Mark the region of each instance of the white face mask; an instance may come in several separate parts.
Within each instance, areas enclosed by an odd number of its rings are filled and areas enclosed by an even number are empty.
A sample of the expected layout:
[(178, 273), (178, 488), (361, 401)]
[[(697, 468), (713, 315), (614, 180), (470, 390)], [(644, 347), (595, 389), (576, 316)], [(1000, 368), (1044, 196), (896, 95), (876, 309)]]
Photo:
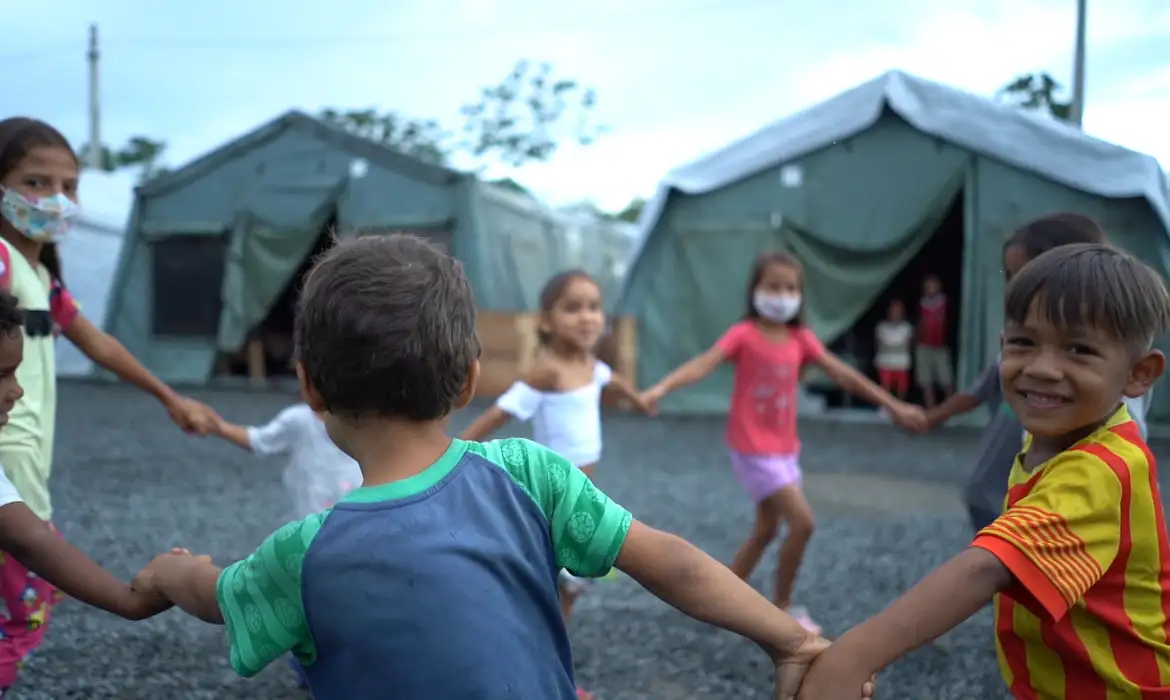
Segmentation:
[(802, 299), (799, 294), (770, 294), (760, 291), (755, 291), (753, 299), (753, 304), (758, 313), (767, 320), (779, 323), (787, 323), (796, 317), (801, 307)]

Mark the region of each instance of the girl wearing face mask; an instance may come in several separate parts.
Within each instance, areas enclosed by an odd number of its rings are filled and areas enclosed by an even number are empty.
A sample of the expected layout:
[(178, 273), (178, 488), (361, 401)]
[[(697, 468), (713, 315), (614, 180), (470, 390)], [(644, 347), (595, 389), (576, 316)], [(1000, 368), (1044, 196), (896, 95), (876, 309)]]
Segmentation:
[[(60, 332), (98, 365), (157, 398), (180, 427), (189, 432), (207, 433), (219, 418), (203, 404), (181, 397), (146, 370), (117, 340), (103, 332), (81, 315), (78, 308), (63, 285), (52, 242), (66, 234), (78, 215), (79, 164), (70, 143), (50, 125), (26, 117), (0, 120), (0, 287), (13, 293), (24, 313), (24, 356), (16, 375), (25, 392), (11, 411), (8, 423), (0, 434), (0, 463), (26, 505), (51, 528), (49, 478), (52, 460), (56, 404), (54, 336)], [(0, 597), (7, 606), (8, 619), (0, 623), (0, 696), (14, 683), (21, 661), (41, 642), (56, 595), (51, 585), (32, 575), (14, 558), (0, 554)]]
[(735, 365), (735, 377), (726, 434), (734, 474), (756, 505), (756, 518), (751, 534), (735, 556), (729, 568), (746, 581), (757, 565), (766, 547), (777, 536), (782, 522), (787, 525), (787, 535), (781, 546), (775, 577), (774, 603), (816, 634), (821, 630), (805, 609), (791, 606), (791, 595), (799, 566), (814, 528), (813, 512), (801, 487), (800, 442), (797, 433), (797, 389), (802, 368), (814, 363), (844, 390), (886, 408), (899, 426), (920, 430), (925, 419), (921, 408), (902, 402), (826, 350), (820, 340), (804, 325), (802, 309), (803, 270), (798, 260), (784, 252), (762, 254), (755, 262), (747, 288), (747, 309), (743, 318), (729, 329), (709, 350), (685, 363), (644, 394), (643, 400), (652, 407), (667, 393), (703, 379), (725, 361)]

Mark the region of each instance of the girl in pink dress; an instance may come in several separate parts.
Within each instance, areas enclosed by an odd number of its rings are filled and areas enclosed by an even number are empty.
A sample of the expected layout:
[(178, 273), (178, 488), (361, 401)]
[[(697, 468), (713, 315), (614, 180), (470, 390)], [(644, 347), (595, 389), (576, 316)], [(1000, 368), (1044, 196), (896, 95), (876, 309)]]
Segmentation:
[(813, 512), (801, 487), (800, 442), (797, 433), (797, 389), (802, 368), (814, 363), (843, 389), (887, 409), (897, 424), (909, 428), (920, 428), (925, 419), (921, 408), (902, 402), (826, 350), (819, 339), (804, 324), (802, 309), (803, 272), (799, 261), (785, 252), (763, 253), (755, 262), (747, 288), (747, 308), (743, 319), (731, 326), (710, 349), (679, 367), (642, 396), (650, 407), (670, 392), (703, 379), (724, 361), (735, 365), (735, 377), (726, 434), (734, 474), (757, 506), (753, 530), (729, 567), (745, 581), (758, 564), (765, 548), (778, 534), (781, 522), (787, 523), (787, 536), (782, 543), (775, 578), (774, 602), (815, 633), (821, 631), (805, 609), (790, 606), (796, 574), (814, 527)]

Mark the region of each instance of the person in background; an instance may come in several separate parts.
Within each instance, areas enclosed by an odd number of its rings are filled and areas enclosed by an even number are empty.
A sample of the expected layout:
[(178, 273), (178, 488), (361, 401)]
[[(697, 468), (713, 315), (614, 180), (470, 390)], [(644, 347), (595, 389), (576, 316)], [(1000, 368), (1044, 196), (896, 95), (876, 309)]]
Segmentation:
[[(287, 458), (282, 479), (291, 501), (293, 519), (300, 520), (331, 508), (348, 493), (362, 484), (362, 475), (358, 464), (334, 445), (327, 432), (323, 416), (304, 403), (298, 403), (283, 410), (264, 426), (250, 427), (235, 424), (222, 419), (217, 422), (215, 431), (218, 436), (259, 456), (283, 456)], [(307, 687), (307, 680), (300, 664), (290, 655), (289, 662), (301, 687)]]
[(800, 373), (807, 365), (817, 365), (841, 388), (885, 408), (899, 426), (917, 430), (926, 421), (921, 408), (899, 400), (828, 351), (804, 322), (803, 312), (804, 269), (796, 258), (782, 251), (759, 255), (750, 273), (746, 289), (746, 308), (743, 318), (731, 326), (711, 348), (674, 370), (644, 394), (643, 400), (652, 410), (662, 398), (674, 390), (701, 381), (725, 361), (735, 365), (735, 376), (726, 431), (732, 470), (755, 505), (755, 521), (751, 533), (734, 557), (730, 569), (746, 581), (760, 561), (766, 548), (778, 537), (782, 523), (787, 526), (775, 574), (774, 604), (792, 615), (809, 630), (819, 634), (820, 627), (803, 607), (793, 606), (791, 600), (798, 571), (815, 526), (812, 509), (803, 490), (799, 458), (801, 445), (797, 432), (797, 392)]
[[(102, 609), (129, 620), (143, 620), (171, 607), (167, 599), (136, 592), (55, 533), (29, 509), (7, 477), (0, 470), (0, 550), (0, 563), (10, 556), (29, 571), (70, 596), (88, 605)], [(23, 315), (14, 296), (0, 289), (0, 432), (8, 422), (10, 413), (23, 394), (17, 374), (23, 359)], [(0, 633), (19, 637), (24, 631), (21, 615), (11, 615), (0, 624)], [(18, 610), (27, 603), (23, 600), (5, 599), (9, 611)], [(6, 696), (8, 685), (0, 688), (0, 698)]]
[(936, 405), (936, 388), (941, 389), (943, 399), (948, 398), (953, 390), (952, 354), (948, 342), (948, 300), (943, 290), (941, 280), (935, 275), (927, 275), (923, 282), (923, 293), (920, 301), (914, 364), (917, 383), (922, 391), (924, 403), (928, 410)]
[[(460, 439), (481, 442), (514, 418), (533, 422), (533, 440), (567, 458), (592, 480), (602, 453), (601, 393), (607, 386), (645, 412), (646, 407), (631, 384), (595, 355), (605, 329), (605, 318), (600, 286), (583, 270), (569, 270), (555, 275), (546, 282), (540, 294), (539, 350), (532, 368), (466, 429)], [(588, 581), (562, 569), (560, 573), (560, 596), (562, 612), (566, 625), (570, 625), (574, 603), (587, 587)], [(579, 688), (578, 698), (588, 700), (592, 694)]]
[[(73, 148), (57, 130), (42, 121), (20, 117), (0, 120), (0, 288), (14, 294), (24, 314), (24, 359), (17, 372), (24, 394), (14, 405), (5, 428), (0, 434), (0, 464), (28, 508), (51, 527), (52, 510), (49, 487), (56, 422), (56, 376), (54, 339), (59, 332), (99, 366), (158, 399), (175, 423), (187, 432), (206, 433), (214, 427), (215, 413), (203, 404), (180, 396), (141, 365), (119, 342), (86, 319), (59, 278), (53, 276), (54, 251), (50, 244), (67, 233), (78, 215), (79, 164)], [(0, 598), (9, 602), (9, 620), (0, 639), (0, 688), (13, 684), (25, 657), (41, 643), (48, 625), (51, 607), (60, 597), (46, 580), (34, 576), (16, 559), (8, 556), (0, 567)]]
[[(944, 424), (953, 417), (970, 411), (983, 404), (990, 410), (990, 420), (984, 431), (977, 463), (967, 482), (963, 495), (972, 527), (977, 533), (992, 522), (1002, 513), (1010, 470), (1022, 444), (1023, 428), (1009, 404), (1003, 400), (998, 358), (979, 375), (969, 388), (951, 397), (926, 413), (929, 430)], [(1052, 249), (1069, 244), (1106, 242), (1106, 234), (1095, 220), (1082, 214), (1063, 212), (1034, 219), (1014, 231), (1003, 246), (1003, 266), (1006, 285), (1027, 262)], [(1133, 418), (1145, 436), (1145, 414), (1127, 398)]]
[(876, 325), (875, 336), (877, 350), (874, 361), (881, 387), (904, 402), (909, 389), (911, 361), (911, 347), (914, 335), (914, 327), (906, 320), (904, 303), (899, 299), (894, 299), (889, 303), (886, 319)]
[[(474, 298), (459, 262), (414, 235), (388, 235), (345, 239), (323, 255), (305, 278), (296, 325), (297, 372), (305, 402), (324, 417), (329, 437), (360, 465), (365, 483), (327, 511), (283, 526), (246, 559), (224, 569), (180, 555), (160, 554), (135, 579), (135, 585), (167, 597), (185, 612), (213, 624), (226, 624), (232, 668), (250, 677), (291, 649), (304, 667), (316, 700), (393, 697), (400, 700), (576, 700), (572, 655), (557, 596), (559, 568), (583, 577), (599, 577), (615, 566), (680, 612), (752, 639), (766, 651), (775, 668), (776, 698), (794, 698), (805, 668), (828, 643), (809, 632), (692, 544), (643, 524), (594, 485), (570, 460), (530, 440), (510, 438), (480, 444), (449, 437), (449, 415), (470, 403), (480, 372)], [(874, 691), (868, 678), (850, 700)]]
[(1073, 244), (1054, 248), (1024, 265), (1007, 287), (1000, 373), (1004, 395), (1029, 435), (1010, 475), (1005, 512), (977, 534), (971, 546), (939, 567), (883, 611), (847, 632), (814, 662), (800, 690), (799, 700), (852, 700), (858, 682), (965, 621), (994, 599), (998, 660), (1010, 694), (1020, 700), (1056, 700), (1062, 698), (1170, 698), (1170, 651), (1165, 630), (1170, 596), (1170, 545), (1154, 458), (1122, 401), (1142, 394), (1164, 373), (1166, 360), (1151, 344), (1170, 329), (1170, 295), (1156, 271), (1107, 244)]

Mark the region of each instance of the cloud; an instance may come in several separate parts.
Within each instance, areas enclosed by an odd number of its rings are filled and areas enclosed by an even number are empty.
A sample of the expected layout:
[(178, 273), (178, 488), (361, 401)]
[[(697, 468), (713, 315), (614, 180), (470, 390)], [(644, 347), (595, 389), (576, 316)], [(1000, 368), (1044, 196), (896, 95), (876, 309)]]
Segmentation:
[[(556, 202), (591, 197), (614, 209), (636, 194), (648, 194), (665, 171), (895, 67), (986, 96), (1023, 71), (1046, 70), (1068, 83), (1076, 8), (1071, 0), (887, 0), (840, 0), (829, 10), (814, 11), (806, 4), (751, 0), (725, 4), (708, 0), (606, 0), (560, 4), (528, 0), (459, 0), (401, 3), (348, 0), (320, 13), (314, 0), (290, 0), (278, 15), (265, 6), (210, 0), (198, 6), (166, 7), (140, 0), (94, 5), (77, 0), (60, 0), (60, 14), (98, 20), (103, 31), (103, 130), (106, 141), (118, 143), (137, 133), (167, 139), (172, 166), (224, 144), (290, 108), (375, 106), (457, 125), (458, 110), (484, 86), (494, 84), (522, 57), (552, 62), (559, 75), (575, 78), (599, 91), (598, 119), (613, 131), (589, 149), (566, 145), (550, 163), (526, 167), (517, 177)], [(1162, 0), (1116, 0), (1091, 7), (1087, 128), (1093, 134), (1170, 159), (1170, 143), (1153, 116), (1170, 100), (1170, 75), (1151, 72), (1170, 59), (1170, 4)], [(78, 141), (86, 139), (84, 26), (39, 23), (39, 16), (16, 9), (6, 17), (7, 26), (38, 27), (37, 32), (9, 32), (3, 54), (42, 51), (5, 74), (9, 109), (49, 119)]]

